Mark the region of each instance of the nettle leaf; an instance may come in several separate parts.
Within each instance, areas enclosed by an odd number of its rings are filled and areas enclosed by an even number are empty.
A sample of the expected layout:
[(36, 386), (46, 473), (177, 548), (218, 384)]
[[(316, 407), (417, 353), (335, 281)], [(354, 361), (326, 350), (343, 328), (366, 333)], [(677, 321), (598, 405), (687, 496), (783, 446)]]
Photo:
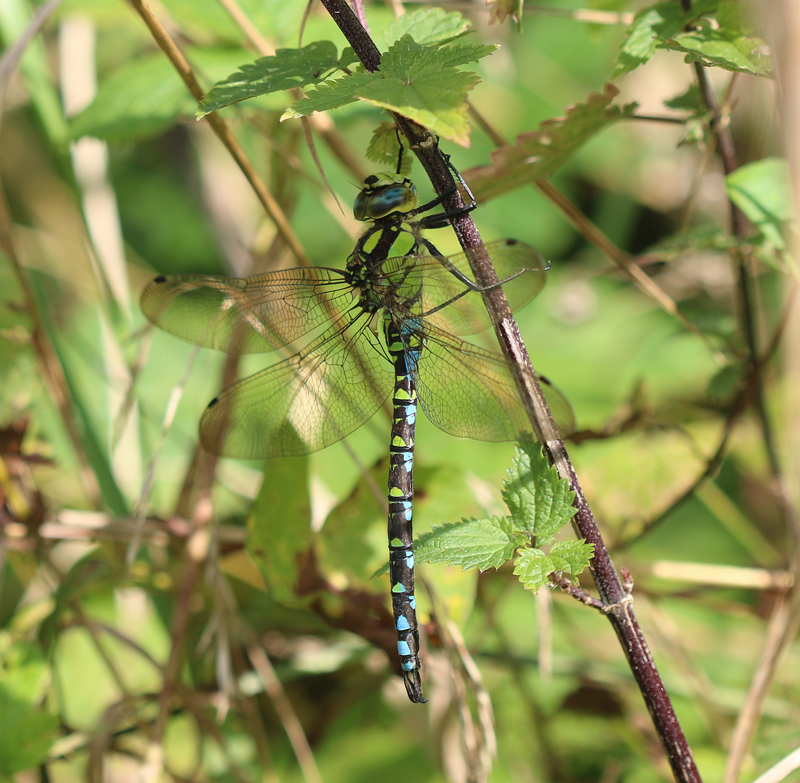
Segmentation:
[(565, 117), (544, 121), (537, 130), (519, 135), (515, 144), (501, 147), (491, 153), (492, 164), (468, 170), (464, 175), (479, 202), (484, 201), (551, 175), (576, 153), (583, 144), (602, 129), (619, 120), (632, 115), (637, 107), (636, 103), (628, 104), (623, 107), (611, 105), (614, 98), (619, 92), (613, 85), (607, 84), (604, 93), (590, 95), (586, 103), (568, 106)]
[(783, 232), (785, 224), (793, 219), (794, 211), (788, 163), (784, 158), (771, 157), (740, 167), (726, 178), (727, 189), (730, 198), (757, 227), (764, 237), (776, 247), (781, 249), (785, 247)]
[(541, 549), (528, 548), (520, 551), (515, 561), (513, 573), (517, 575), (525, 588), (536, 592), (543, 587), (550, 584), (548, 577), (555, 569), (552, 561)]
[(215, 85), (200, 104), (196, 114), (198, 119), (221, 108), (246, 99), (279, 91), (319, 84), (329, 77), (332, 71), (344, 69), (358, 60), (351, 48), (346, 48), (340, 57), (334, 44), (329, 41), (318, 41), (299, 49), (278, 49), (274, 56), (265, 57), (241, 66), (240, 70)]
[[(408, 150), (408, 142), (402, 134), (398, 137), (398, 132), (395, 123), (388, 121), (380, 123), (373, 133), (372, 138), (366, 151), (366, 158), (384, 167), (386, 171), (397, 172), (397, 159), (401, 144)], [(413, 162), (414, 156), (410, 154), (403, 154), (400, 174), (406, 175), (410, 174)]]
[(384, 54), (379, 72), (350, 74), (330, 83), (322, 84), (283, 114), (282, 120), (307, 115), (313, 112), (339, 107), (358, 99), (400, 114), (428, 128), (434, 133), (464, 146), (468, 146), (467, 94), (480, 79), (476, 74), (458, 71), (455, 66), (475, 61), (493, 51), (496, 46), (457, 44), (442, 47), (418, 45), (410, 36), (405, 35)]
[(516, 529), (511, 519), (507, 517), (493, 517), (489, 519), (463, 519), (459, 522), (434, 527), (431, 532), (422, 535), (415, 544), (414, 552), (416, 561), (422, 563), (432, 563), (437, 562), (460, 566), (464, 570), (475, 568), (484, 571), (490, 568), (498, 568), (511, 559), (516, 549), (529, 543), (529, 534)]
[(594, 554), (594, 545), (582, 540), (573, 540), (559, 541), (553, 544), (549, 551), (549, 557), (553, 564), (553, 570), (568, 575), (574, 579), (587, 568)]
[(767, 76), (773, 67), (764, 42), (752, 33), (748, 26), (739, 3), (728, 0), (705, 0), (694, 4), (689, 13), (684, 13), (679, 4), (666, 0), (638, 12), (628, 32), (628, 38), (624, 42), (612, 79), (631, 71), (651, 58), (659, 48), (687, 53), (687, 62), (699, 61), (705, 65), (721, 67), (727, 70), (744, 72), (759, 76)]
[(353, 73), (337, 79), (320, 84), (313, 90), (308, 91), (307, 97), (298, 101), (284, 112), (280, 119), (283, 121), (309, 115), (316, 111), (326, 111), (341, 107), (359, 99), (359, 93), (371, 82), (372, 74), (360, 73)]
[(556, 532), (571, 520), (576, 510), (572, 504), (574, 497), (567, 480), (559, 478), (556, 469), (549, 464), (540, 447), (534, 443), (519, 443), (501, 493), (510, 511), (515, 528), (535, 537), (537, 545), (542, 546), (552, 541)]
[(686, 62), (698, 61), (707, 66), (716, 66), (727, 70), (747, 73), (757, 76), (768, 76), (773, 68), (772, 59), (765, 53), (767, 49), (765, 43), (759, 38), (742, 34), (737, 31), (715, 26), (715, 22), (704, 18), (694, 30), (674, 36), (666, 48), (688, 53)]
[(565, 574), (574, 580), (588, 566), (594, 551), (594, 545), (578, 540), (555, 542), (548, 554), (537, 548), (520, 549), (516, 559), (513, 573), (517, 575), (525, 588), (536, 592), (544, 586), (550, 585), (549, 575), (555, 573)]
[(438, 7), (425, 8), (404, 14), (389, 25), (382, 35), (387, 47), (405, 35), (410, 35), (413, 40), (422, 45), (443, 44), (464, 36), (470, 32), (471, 22), (458, 12), (449, 13)]
[(622, 46), (612, 78), (616, 78), (623, 74), (633, 70), (650, 59), (659, 47), (671, 37), (680, 33), (686, 23), (684, 14), (679, 3), (669, 0), (665, 0), (638, 12), (627, 32), (627, 38)]

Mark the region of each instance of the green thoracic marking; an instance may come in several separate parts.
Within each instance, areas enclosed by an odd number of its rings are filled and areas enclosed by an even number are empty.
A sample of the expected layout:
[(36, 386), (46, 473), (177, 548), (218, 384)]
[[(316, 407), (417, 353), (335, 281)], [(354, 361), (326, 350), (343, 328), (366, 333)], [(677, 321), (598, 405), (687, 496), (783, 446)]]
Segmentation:
[(402, 584), (398, 583), (393, 585), (391, 589), (393, 593), (406, 593), (406, 589)]
[(392, 538), (389, 543), (390, 547), (396, 548), (399, 547), (403, 547), (404, 545), (402, 541), (398, 538)]
[(397, 497), (401, 498), (405, 496), (405, 493), (397, 487), (392, 487), (389, 491), (389, 496), (393, 498)]

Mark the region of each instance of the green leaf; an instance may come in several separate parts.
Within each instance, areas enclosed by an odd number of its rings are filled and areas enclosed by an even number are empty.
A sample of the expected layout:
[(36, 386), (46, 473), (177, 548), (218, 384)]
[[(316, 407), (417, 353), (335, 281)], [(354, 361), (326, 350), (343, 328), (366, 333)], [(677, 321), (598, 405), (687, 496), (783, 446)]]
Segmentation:
[(549, 584), (548, 575), (555, 570), (553, 562), (541, 549), (527, 548), (520, 551), (515, 561), (513, 573), (517, 575), (525, 588), (537, 592), (542, 587)]
[(435, 134), (464, 146), (468, 146), (469, 126), (467, 116), (466, 95), (480, 81), (477, 75), (453, 70), (449, 73), (445, 70), (437, 73), (435, 69), (416, 75), (412, 82), (405, 82), (399, 79), (388, 79), (373, 83), (358, 96), (379, 107), (396, 112), (427, 128)]
[(269, 460), (266, 464), (263, 483), (248, 522), (247, 549), (262, 571), (269, 590), (276, 601), (291, 602), (296, 599), (295, 588), (298, 577), (298, 556), (309, 548), (312, 538), (310, 523), (311, 511), (308, 489), (308, 457)]
[(93, 102), (70, 122), (70, 133), (73, 140), (85, 136), (92, 136), (113, 143), (124, 143), (155, 136), (174, 124), (179, 117), (191, 117), (196, 103), (172, 65), (164, 56), (159, 54), (134, 60), (121, 68), (102, 83)]
[(431, 532), (422, 535), (415, 544), (415, 561), (422, 563), (440, 562), (459, 566), (464, 570), (475, 568), (484, 571), (490, 568), (498, 568), (511, 559), (515, 550), (529, 542), (529, 535), (515, 529), (511, 519), (507, 517), (493, 517), (489, 519), (463, 519), (459, 522), (434, 527)]
[[(70, 121), (70, 134), (73, 139), (86, 135), (102, 139), (112, 143), (128, 143), (152, 137), (163, 132), (181, 119), (192, 119), (196, 108), (196, 101), (167, 58), (159, 54), (132, 60), (102, 82), (93, 102)], [(197, 69), (213, 78), (229, 72), (245, 55), (243, 50), (193, 49), (187, 50), (187, 55)]]
[(298, 101), (291, 107), (287, 109), (281, 117), (281, 121), (309, 115), (316, 111), (328, 111), (348, 104), (358, 100), (360, 92), (372, 81), (374, 74), (354, 73), (320, 84), (317, 88), (308, 92), (307, 97)]
[(613, 123), (633, 114), (638, 105), (630, 104), (623, 107), (611, 105), (612, 101), (619, 91), (610, 83), (602, 94), (592, 94), (585, 103), (573, 105), (567, 108), (565, 117), (547, 121), (541, 124), (539, 130), (518, 135), (515, 145), (504, 145), (491, 153), (492, 163), (486, 166), (478, 167), (464, 173), (479, 203), (541, 179), (546, 179), (571, 158), (584, 143), (601, 130)]
[(730, 198), (758, 228), (770, 242), (781, 249), (785, 246), (783, 235), (784, 224), (793, 219), (794, 211), (788, 163), (784, 158), (771, 157), (740, 167), (726, 178), (727, 189)]
[(279, 49), (274, 56), (264, 57), (254, 62), (240, 66), (240, 70), (214, 86), (207, 94), (197, 110), (198, 119), (221, 108), (246, 99), (279, 91), (321, 83), (330, 76), (331, 71), (345, 68), (358, 61), (352, 49), (346, 48), (340, 58), (335, 45), (329, 41), (318, 41), (300, 49)]
[(358, 99), (400, 114), (428, 128), (438, 135), (467, 147), (469, 130), (466, 101), (467, 94), (479, 80), (477, 74), (457, 71), (455, 66), (474, 61), (492, 52), (496, 46), (458, 44), (442, 47), (420, 46), (406, 34), (383, 57), (378, 73), (355, 73), (321, 85), (307, 97), (285, 112), (281, 119), (287, 119), (341, 106)]
[(627, 32), (627, 37), (622, 47), (612, 78), (616, 78), (633, 70), (650, 59), (662, 43), (681, 32), (685, 23), (684, 16), (680, 4), (671, 0), (665, 0), (638, 12)]
[(537, 443), (520, 443), (517, 447), (507, 478), (504, 482), (503, 497), (511, 513), (515, 529), (527, 531), (528, 535), (535, 536), (537, 545), (542, 546), (550, 542), (558, 530), (570, 521), (576, 510), (572, 504), (574, 497), (567, 480), (559, 478), (556, 469), (550, 466)]
[(398, 133), (395, 123), (386, 121), (379, 124), (375, 130), (366, 152), (366, 158), (378, 164), (385, 170), (393, 173), (397, 171), (397, 158), (401, 143), (406, 151), (403, 156), (400, 174), (409, 175), (412, 167), (414, 156), (408, 153), (407, 141), (401, 133), (398, 140)]
[(51, 678), (50, 668), (36, 653), (18, 645), (4, 652), (0, 674), (0, 777), (8, 778), (18, 772), (39, 765), (46, 759), (59, 724), (58, 717), (42, 710), (40, 706)]
[(691, 31), (677, 35), (670, 41), (668, 48), (688, 53), (687, 62), (700, 62), (704, 65), (720, 67), (727, 70), (747, 73), (757, 76), (768, 76), (773, 66), (771, 58), (763, 53), (767, 47), (760, 38), (739, 34), (728, 29), (715, 27), (711, 20), (705, 18), (698, 27)]
[(588, 567), (594, 553), (594, 544), (590, 544), (582, 540), (571, 539), (554, 543), (549, 552), (549, 557), (553, 564), (553, 570), (570, 576), (573, 580)]
[[(374, 567), (376, 560), (376, 549), (367, 532), (372, 529), (382, 520), (385, 531), (386, 514), (375, 500), (374, 486), (385, 486), (388, 467), (388, 457), (381, 460), (369, 470), (369, 479), (362, 477), (351, 494), (334, 508), (328, 515), (317, 537), (317, 551), (320, 568), (323, 574), (345, 574), (357, 580), (363, 580)], [(386, 557), (385, 533), (381, 540), (379, 557)]]
[(665, 100), (664, 103), (667, 107), (677, 110), (684, 110), (693, 114), (704, 113), (706, 109), (697, 83), (692, 83), (685, 92), (678, 95), (671, 99)]
[(513, 573), (517, 575), (525, 588), (536, 592), (542, 587), (550, 584), (549, 575), (555, 573), (567, 574), (573, 580), (587, 567), (593, 555), (594, 545), (581, 540), (571, 540), (554, 543), (548, 555), (538, 548), (526, 548), (520, 550), (516, 559)]
[(667, 0), (644, 9), (637, 14), (629, 30), (612, 76), (614, 78), (631, 71), (651, 58), (659, 48), (688, 53), (687, 62), (699, 61), (705, 65), (722, 67), (728, 70), (744, 72), (765, 77), (772, 69), (771, 59), (765, 54), (766, 46), (761, 39), (751, 34), (741, 10), (741, 4), (727, 0), (706, 0), (694, 4), (689, 13), (684, 13), (679, 4)]
[(450, 42), (467, 34), (472, 23), (458, 12), (449, 13), (438, 7), (425, 8), (404, 14), (389, 25), (383, 34), (383, 39), (387, 47), (407, 34), (416, 42), (421, 45), (442, 44)]

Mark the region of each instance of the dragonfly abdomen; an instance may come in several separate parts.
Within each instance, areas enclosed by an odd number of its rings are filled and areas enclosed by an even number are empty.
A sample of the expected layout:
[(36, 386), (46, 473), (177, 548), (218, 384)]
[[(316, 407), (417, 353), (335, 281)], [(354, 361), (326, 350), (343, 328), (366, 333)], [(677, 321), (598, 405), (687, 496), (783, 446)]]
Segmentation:
[(418, 352), (412, 360), (408, 354), (415, 353), (404, 346), (398, 330), (389, 320), (386, 326), (387, 342), (395, 370), (395, 382), (393, 398), (393, 416), (390, 446), (390, 464), (388, 494), (389, 507), (388, 526), (391, 593), (399, 656), (409, 697), (413, 702), (424, 703), (420, 674), (419, 639), (415, 595), (412, 515), (413, 493), (413, 457), (417, 403), (416, 391), (409, 364), (416, 361)]

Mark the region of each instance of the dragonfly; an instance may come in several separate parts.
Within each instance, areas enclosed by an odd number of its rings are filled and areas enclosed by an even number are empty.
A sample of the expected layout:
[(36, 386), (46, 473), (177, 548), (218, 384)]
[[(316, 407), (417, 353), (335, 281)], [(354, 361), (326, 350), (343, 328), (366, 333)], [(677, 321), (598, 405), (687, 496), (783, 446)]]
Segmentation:
[[(305, 337), (304, 347), (258, 373), (232, 384), (210, 402), (199, 424), (202, 447), (218, 455), (250, 460), (305, 455), (334, 444), (361, 426), (392, 397), (388, 502), (389, 571), (398, 653), (409, 700), (424, 704), (414, 581), (413, 526), (413, 465), (418, 404), (432, 423), (453, 436), (489, 441), (530, 439), (528, 420), (519, 398), (511, 368), (503, 357), (460, 338), (478, 332), (488, 323), (480, 296), (466, 296), (484, 290), (471, 279), (470, 252), (488, 252), (513, 311), (520, 308), (541, 292), (549, 265), (532, 246), (510, 239), (498, 240), (478, 250), (444, 257), (421, 231), (449, 224), (452, 212), (421, 216), (442, 201), (438, 198), (419, 207), (414, 183), (397, 173), (368, 176), (354, 204), (354, 217), (368, 224), (344, 268), (310, 267), (275, 271), (246, 278), (185, 274), (156, 277), (143, 292), (141, 304), (145, 316), (158, 327), (190, 343), (236, 355), (284, 350)], [(571, 422), (571, 407), (549, 383), (544, 390), (558, 422)]]

